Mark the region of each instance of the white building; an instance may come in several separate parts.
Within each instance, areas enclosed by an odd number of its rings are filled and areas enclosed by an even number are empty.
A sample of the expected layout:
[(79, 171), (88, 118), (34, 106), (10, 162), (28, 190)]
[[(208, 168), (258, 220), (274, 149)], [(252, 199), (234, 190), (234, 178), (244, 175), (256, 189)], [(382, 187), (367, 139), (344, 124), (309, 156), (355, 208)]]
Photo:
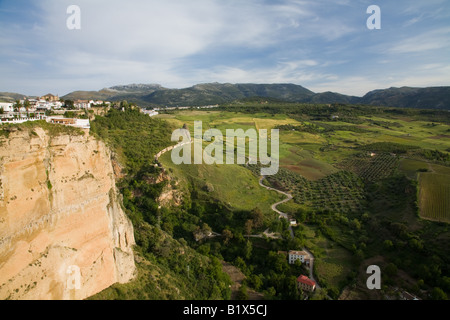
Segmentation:
[(50, 123), (63, 125), (75, 127), (83, 129), (90, 129), (90, 123), (89, 119), (64, 118), (59, 116), (52, 116), (46, 118), (46, 121)]
[(295, 261), (299, 260), (303, 263), (307, 262), (308, 265), (309, 263), (309, 255), (304, 251), (295, 251), (291, 250), (288, 254), (289, 264), (294, 264), (295, 262)]
[(149, 115), (151, 117), (155, 116), (159, 114), (157, 111), (153, 110), (142, 110), (143, 113)]
[(13, 103), (0, 103), (0, 108), (3, 108), (3, 110), (5, 113), (9, 112), (13, 112)]
[(49, 110), (51, 109), (50, 105), (46, 102), (44, 103), (39, 103), (36, 105), (36, 109), (39, 110), (43, 111), (42, 110), (46, 111), (44, 110)]
[(50, 102), (49, 105), (50, 103), (50, 108), (59, 109), (63, 106), (63, 103), (59, 101), (54, 101), (56, 102)]
[(75, 100), (74, 103), (74, 107), (80, 109), (89, 109), (91, 106), (90, 102), (87, 100)]

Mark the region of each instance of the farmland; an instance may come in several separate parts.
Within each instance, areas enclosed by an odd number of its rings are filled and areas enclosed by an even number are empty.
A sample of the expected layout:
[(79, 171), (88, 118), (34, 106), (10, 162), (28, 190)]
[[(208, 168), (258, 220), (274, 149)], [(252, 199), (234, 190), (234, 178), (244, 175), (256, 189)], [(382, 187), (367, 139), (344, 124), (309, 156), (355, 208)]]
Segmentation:
[[(251, 279), (260, 278), (263, 283), (256, 285), (250, 281), (249, 286), (271, 297), (293, 297), (284, 293), (283, 280), (274, 281), (268, 264), (279, 260), (275, 254), (277, 250), (300, 249), (306, 245), (316, 256), (315, 272), (321, 285), (336, 299), (343, 290), (348, 294), (355, 285), (361, 288), (359, 271), (364, 263), (375, 257), (382, 257), (383, 263), (393, 265), (413, 278), (424, 280), (425, 284), (409, 287), (410, 291), (417, 293), (424, 290), (430, 292), (435, 287), (450, 291), (443, 277), (449, 274), (447, 225), (433, 222), (448, 222), (450, 191), (449, 185), (450, 163), (449, 119), (447, 114), (437, 115), (429, 113), (374, 108), (369, 110), (358, 107), (282, 104), (256, 105), (252, 102), (241, 102), (224, 106), (218, 111), (186, 110), (163, 113), (157, 117), (177, 127), (186, 125), (192, 134), (194, 121), (203, 121), (203, 129), (216, 128), (225, 133), (225, 129), (280, 129), (280, 168), (277, 174), (266, 177), (265, 184), (293, 194), (293, 200), (277, 206), (301, 224), (294, 229), (295, 239), (290, 241), (285, 226), (276, 221), (269, 205), (280, 200), (280, 196), (257, 186), (261, 165), (186, 165), (174, 166), (167, 154), (160, 160), (180, 182), (180, 186), (186, 185), (195, 190), (193, 201), (212, 213), (198, 215), (220, 233), (220, 225), (228, 228), (236, 237), (229, 243), (242, 247), (254, 246), (252, 252), (218, 244), (222, 242), (217, 238), (207, 243), (193, 246), (224, 258), (238, 267)], [(238, 234), (253, 229), (246, 219), (252, 215), (236, 213), (255, 209), (262, 210), (265, 217), (264, 228), (282, 235), (284, 240), (252, 239), (245, 242)], [(207, 209), (211, 198), (225, 205), (227, 212)], [(383, 279), (388, 285), (402, 286), (401, 281), (391, 274)], [(287, 277), (294, 269), (278, 266)], [(255, 255), (270, 254), (272, 258), (266, 261)], [(431, 259), (433, 266), (425, 264), (424, 256)], [(440, 272), (433, 272), (434, 268), (439, 268)], [(273, 296), (273, 287), (277, 293)]]
[(435, 221), (446, 222), (450, 222), (450, 176), (446, 175), (431, 173), (420, 173), (419, 180), (419, 195), (420, 213), (421, 217)]

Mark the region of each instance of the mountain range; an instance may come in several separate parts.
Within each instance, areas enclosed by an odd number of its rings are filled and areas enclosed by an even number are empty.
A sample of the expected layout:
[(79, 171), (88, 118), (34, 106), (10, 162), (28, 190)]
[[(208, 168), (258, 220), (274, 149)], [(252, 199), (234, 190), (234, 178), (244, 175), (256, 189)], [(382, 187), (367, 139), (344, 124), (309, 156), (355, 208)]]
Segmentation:
[[(404, 107), (426, 109), (443, 109), (450, 110), (450, 86), (420, 88), (406, 87), (385, 89), (371, 91), (362, 97), (351, 96), (333, 92), (316, 93), (302, 86), (294, 84), (252, 84), (208, 83), (206, 84), (198, 84), (188, 88), (180, 89), (173, 89), (165, 88), (158, 84), (139, 84), (121, 85), (102, 89), (98, 91), (76, 91), (61, 97), (64, 99), (75, 100), (79, 99), (84, 100), (90, 99), (97, 100), (120, 101), (124, 100), (136, 103), (143, 107), (160, 106), (195, 106), (210, 105), (226, 103), (241, 99), (255, 97), (271, 98), (282, 101), (308, 103), (331, 103), (358, 104), (395, 107)], [(22, 94), (0, 93), (0, 99), (6, 100), (8, 96), (13, 100)]]

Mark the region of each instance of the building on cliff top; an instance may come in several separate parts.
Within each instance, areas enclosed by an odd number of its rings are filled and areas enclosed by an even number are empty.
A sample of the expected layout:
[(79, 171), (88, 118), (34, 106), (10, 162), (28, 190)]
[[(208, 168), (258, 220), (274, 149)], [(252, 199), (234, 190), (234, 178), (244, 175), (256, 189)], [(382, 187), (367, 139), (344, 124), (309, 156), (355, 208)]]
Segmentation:
[(55, 124), (61, 124), (63, 125), (75, 127), (83, 129), (90, 129), (90, 123), (89, 119), (66, 118), (60, 117), (47, 117), (47, 122)]

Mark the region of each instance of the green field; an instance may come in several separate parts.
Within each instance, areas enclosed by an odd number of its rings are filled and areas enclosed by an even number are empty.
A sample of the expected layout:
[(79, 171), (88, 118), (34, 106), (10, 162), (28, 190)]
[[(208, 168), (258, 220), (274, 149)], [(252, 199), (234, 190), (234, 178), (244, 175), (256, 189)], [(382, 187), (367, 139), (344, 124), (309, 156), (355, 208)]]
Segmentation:
[(421, 217), (435, 221), (446, 222), (450, 222), (450, 176), (441, 174), (429, 173), (420, 173), (419, 178), (419, 204)]
[[(251, 210), (257, 207), (265, 214), (266, 226), (283, 235), (283, 240), (254, 240), (259, 252), (271, 253), (307, 246), (316, 256), (315, 275), (334, 299), (345, 288), (351, 291), (356, 280), (361, 278), (357, 273), (363, 261), (380, 256), (417, 279), (423, 279), (427, 284), (422, 288), (445, 287), (444, 275), (448, 276), (448, 250), (444, 244), (449, 238), (447, 226), (435, 222), (450, 222), (450, 144), (448, 119), (438, 122), (428, 114), (377, 111), (372, 115), (365, 109), (359, 109), (360, 115), (352, 107), (342, 106), (343, 116), (331, 122), (329, 106), (275, 105), (276, 113), (268, 107), (260, 110), (250, 104), (243, 107), (240, 103), (234, 112), (232, 107), (219, 111), (186, 110), (161, 114), (159, 118), (180, 127), (186, 124), (192, 135), (194, 121), (203, 121), (203, 130), (216, 127), (225, 135), (225, 129), (280, 129), (280, 169), (277, 175), (266, 177), (267, 185), (293, 194), (293, 200), (279, 205), (278, 209), (296, 218), (300, 225), (295, 230), (295, 239), (290, 241), (288, 232), (276, 220), (270, 206), (285, 197), (260, 187), (258, 183), (259, 167), (231, 165), (172, 165), (168, 153), (161, 158), (161, 162), (180, 182), (180, 186), (192, 185), (203, 199), (215, 199), (233, 210)], [(264, 270), (262, 289), (271, 289), (274, 285), (273, 265), (267, 265), (263, 260), (254, 257), (237, 261), (236, 265), (247, 275), (252, 275), (252, 270)], [(242, 240), (235, 239), (238, 248), (222, 248), (220, 254), (230, 262), (250, 254), (237, 253), (248, 245)], [(434, 268), (439, 265), (440, 273), (436, 273), (425, 262), (413, 263), (420, 256), (433, 257)], [(402, 286), (402, 280), (392, 276), (386, 284)], [(200, 245), (201, 249), (209, 252), (217, 243)], [(238, 234), (242, 232), (243, 226), (233, 225)], [(417, 203), (420, 210), (420, 219), (417, 214)], [(203, 220), (214, 216), (202, 215)], [(276, 264), (282, 271), (281, 262)]]
[(429, 170), (430, 166), (427, 162), (417, 160), (407, 159), (401, 159), (399, 165), (399, 170), (400, 170), (405, 173), (408, 177), (412, 179), (416, 179), (419, 170)]
[(318, 234), (316, 229), (312, 226), (303, 225), (303, 226), (296, 228), (296, 234), (298, 232), (304, 235), (306, 245), (315, 257), (314, 267), (315, 273), (321, 284), (330, 287), (342, 289), (348, 276), (354, 268), (354, 263), (352, 259), (352, 255), (349, 251), (323, 236)]
[[(174, 176), (181, 180), (181, 186), (192, 185), (198, 188), (200, 192), (208, 196), (219, 200), (231, 208), (237, 210), (251, 210), (258, 207), (263, 213), (269, 217), (275, 217), (274, 213), (271, 209), (271, 205), (276, 202), (284, 199), (281, 195), (274, 191), (269, 191), (259, 185), (257, 177), (244, 167), (237, 165), (212, 165), (200, 164), (202, 165), (188, 164), (174, 165), (170, 157), (170, 153), (165, 153), (160, 160), (164, 167), (170, 170)], [(211, 186), (207, 192), (207, 184)]]

